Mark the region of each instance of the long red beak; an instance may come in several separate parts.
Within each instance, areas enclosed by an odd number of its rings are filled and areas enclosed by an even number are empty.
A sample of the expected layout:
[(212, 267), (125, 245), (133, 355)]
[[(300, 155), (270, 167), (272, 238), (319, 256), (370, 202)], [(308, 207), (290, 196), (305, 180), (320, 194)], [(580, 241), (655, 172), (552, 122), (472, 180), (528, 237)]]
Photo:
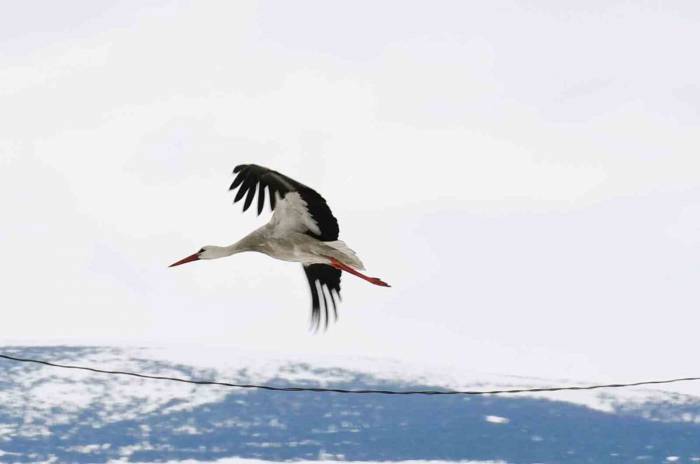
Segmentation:
[(194, 261), (199, 260), (199, 258), (198, 253), (194, 253), (196, 254), (191, 255), (176, 262), (170, 265), (169, 267), (172, 267)]

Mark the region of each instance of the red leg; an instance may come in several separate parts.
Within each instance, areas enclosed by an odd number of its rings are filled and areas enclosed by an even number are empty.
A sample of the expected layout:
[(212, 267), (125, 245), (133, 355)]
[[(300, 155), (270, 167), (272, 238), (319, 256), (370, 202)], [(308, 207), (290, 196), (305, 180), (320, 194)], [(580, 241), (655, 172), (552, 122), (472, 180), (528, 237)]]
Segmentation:
[(380, 279), (375, 277), (370, 277), (361, 273), (358, 271), (342, 263), (334, 258), (329, 257), (332, 266), (338, 269), (345, 271), (363, 279), (375, 285), (387, 287), (391, 286)]

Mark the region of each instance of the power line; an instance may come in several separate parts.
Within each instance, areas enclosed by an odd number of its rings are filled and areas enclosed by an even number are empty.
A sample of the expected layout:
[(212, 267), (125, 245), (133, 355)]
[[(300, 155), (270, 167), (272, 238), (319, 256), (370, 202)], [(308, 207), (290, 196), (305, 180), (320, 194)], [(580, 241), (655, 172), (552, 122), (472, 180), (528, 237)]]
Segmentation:
[(491, 395), (525, 393), (588, 390), (608, 388), (621, 388), (648, 385), (666, 384), (690, 381), (699, 381), (700, 377), (693, 377), (635, 382), (581, 386), (562, 386), (535, 388), (529, 388), (494, 390), (394, 390), (372, 389), (352, 389), (309, 387), (282, 387), (254, 384), (241, 384), (217, 381), (195, 380), (175, 377), (151, 375), (122, 371), (114, 371), (74, 365), (67, 365), (29, 358), (20, 358), (0, 353), (0, 357), (11, 361), (27, 363), (32, 363), (59, 368), (87, 371), (104, 374), (129, 376), (148, 379), (163, 380), (198, 385), (211, 385), (247, 389), (256, 389), (272, 391), (299, 392), (314, 392), (352, 394), (417, 395)]

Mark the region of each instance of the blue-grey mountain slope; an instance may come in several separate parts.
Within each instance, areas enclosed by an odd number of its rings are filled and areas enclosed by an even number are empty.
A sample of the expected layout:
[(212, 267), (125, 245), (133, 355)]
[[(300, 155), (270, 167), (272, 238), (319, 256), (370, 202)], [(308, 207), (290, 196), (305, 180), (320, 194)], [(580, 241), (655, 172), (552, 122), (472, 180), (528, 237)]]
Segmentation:
[[(206, 462), (232, 456), (276, 460), (316, 459), (320, 456), (349, 460), (500, 460), (510, 463), (595, 463), (700, 461), (700, 401), (691, 397), (678, 398), (664, 395), (646, 402), (626, 402), (623, 397), (611, 401), (611, 411), (602, 411), (579, 404), (522, 396), (498, 397), (421, 397), (275, 392), (177, 384), (169, 382), (77, 372), (0, 360), (0, 462), (34, 462), (45, 461), (82, 463), (127, 462), (151, 462), (192, 459)], [(357, 371), (315, 368), (301, 363), (284, 364), (266, 383), (283, 386), (293, 384), (319, 385), (317, 379), (328, 379), (333, 386), (353, 388), (430, 388), (434, 385), (411, 384)], [(101, 361), (130, 357), (129, 351), (112, 348), (38, 347), (5, 347), (3, 353), (67, 363), (97, 366)], [(236, 381), (257, 381), (248, 369), (222, 372), (150, 359), (129, 358), (128, 368), (151, 374)]]

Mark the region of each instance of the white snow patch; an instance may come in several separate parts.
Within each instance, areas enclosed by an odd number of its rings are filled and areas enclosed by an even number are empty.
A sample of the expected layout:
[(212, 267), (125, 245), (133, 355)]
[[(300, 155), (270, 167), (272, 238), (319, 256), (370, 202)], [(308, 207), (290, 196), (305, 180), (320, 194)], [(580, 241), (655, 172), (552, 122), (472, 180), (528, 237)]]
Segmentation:
[(510, 419), (503, 417), (492, 415), (487, 415), (486, 417), (485, 415), (485, 420), (490, 423), (499, 424), (506, 424), (510, 423)]
[[(98, 403), (103, 406), (97, 409), (99, 423), (109, 423), (137, 418), (157, 410), (167, 413), (192, 409), (204, 404), (221, 401), (231, 391), (224, 389), (198, 389), (192, 385), (132, 378), (123, 376), (109, 376), (81, 371), (58, 369), (46, 366), (22, 365), (13, 368), (15, 387), (0, 391), (0, 403), (23, 407), (9, 409), (23, 425), (16, 433), (25, 436), (47, 435), (48, 430), (40, 430), (31, 424), (38, 423), (50, 425), (71, 423), (84, 411)], [(46, 360), (62, 364), (86, 366), (110, 370), (117, 370), (186, 378), (190, 376), (209, 377), (215, 374), (186, 366), (184, 371), (175, 366), (157, 364), (141, 355), (142, 349), (111, 348), (107, 347), (91, 349), (77, 347), (60, 350), (59, 355)], [(0, 423), (0, 437), (12, 431)], [(17, 348), (8, 348), (7, 352), (11, 353)], [(58, 408), (62, 413), (56, 414)]]
[(79, 446), (73, 446), (66, 449), (70, 451), (86, 454), (97, 452), (108, 449), (112, 446), (108, 443), (103, 444), (95, 444)]
[(268, 426), (272, 428), (276, 428), (286, 430), (287, 428), (286, 424), (282, 423), (278, 418), (273, 418), (269, 420), (268, 425)]
[(195, 435), (201, 434), (201, 432), (195, 427), (191, 425), (187, 424), (173, 429), (173, 432), (178, 434)]
[(138, 451), (150, 451), (155, 449), (151, 444), (147, 442), (142, 442), (144, 443), (134, 445), (130, 445), (119, 448), (119, 454), (122, 456), (127, 457)]
[(16, 427), (10, 424), (0, 424), (0, 439), (5, 441), (10, 439), (8, 437), (15, 432)]

